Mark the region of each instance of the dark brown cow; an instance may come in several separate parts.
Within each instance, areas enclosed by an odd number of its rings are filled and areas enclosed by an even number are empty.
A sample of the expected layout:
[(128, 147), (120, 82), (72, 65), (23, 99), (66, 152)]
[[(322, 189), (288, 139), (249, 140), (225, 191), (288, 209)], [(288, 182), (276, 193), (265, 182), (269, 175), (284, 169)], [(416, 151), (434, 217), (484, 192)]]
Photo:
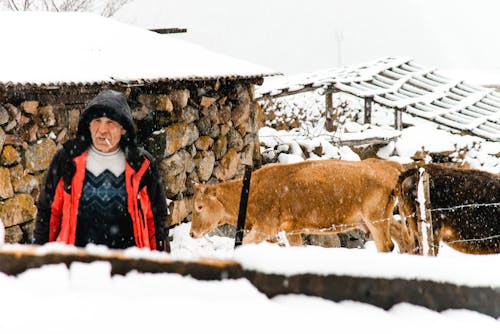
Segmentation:
[[(368, 159), (361, 161), (320, 160), (289, 164), (275, 164), (265, 166), (253, 173), (251, 180), (246, 225), (249, 231), (244, 238), (243, 243), (256, 243), (275, 237), (279, 232), (284, 231), (290, 244), (299, 246), (302, 242), (301, 234), (317, 234), (336, 233), (355, 228), (360, 228), (371, 233), (379, 251), (389, 251), (394, 249), (390, 234), (390, 226), (393, 219), (393, 210), (396, 201), (393, 191), (397, 183), (402, 167), (398, 162)], [(220, 225), (230, 224), (236, 227), (242, 183), (240, 179), (215, 185), (195, 185), (194, 201), (191, 231), (192, 237), (199, 237)]]
[[(429, 175), (430, 206), (434, 244), (429, 247), (434, 247), (436, 256), (439, 249), (439, 243), (441, 239), (456, 250), (467, 253), (478, 254), (500, 253), (500, 175), (472, 169), (461, 169), (434, 164), (422, 166)], [(397, 230), (401, 234), (397, 239), (402, 238), (404, 246), (399, 245), (402, 251), (421, 255), (424, 247), (421, 232), (421, 226), (417, 220), (418, 200), (417, 190), (419, 181), (419, 167), (409, 169), (401, 174), (396, 192), (398, 197), (401, 216), (406, 218)]]

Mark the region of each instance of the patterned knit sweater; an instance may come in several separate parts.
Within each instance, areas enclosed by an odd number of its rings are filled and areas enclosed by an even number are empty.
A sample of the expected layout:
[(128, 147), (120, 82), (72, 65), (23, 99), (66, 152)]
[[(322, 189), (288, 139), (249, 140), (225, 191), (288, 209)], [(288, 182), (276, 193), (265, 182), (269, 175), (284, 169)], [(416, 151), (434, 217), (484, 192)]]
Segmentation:
[(103, 153), (91, 147), (88, 153), (86, 164), (86, 171), (82, 194), (79, 204), (76, 239), (75, 245), (82, 247), (90, 243), (106, 245), (111, 248), (127, 248), (135, 245), (131, 218), (127, 209), (127, 197), (125, 185), (125, 155), (120, 149), (110, 153)]

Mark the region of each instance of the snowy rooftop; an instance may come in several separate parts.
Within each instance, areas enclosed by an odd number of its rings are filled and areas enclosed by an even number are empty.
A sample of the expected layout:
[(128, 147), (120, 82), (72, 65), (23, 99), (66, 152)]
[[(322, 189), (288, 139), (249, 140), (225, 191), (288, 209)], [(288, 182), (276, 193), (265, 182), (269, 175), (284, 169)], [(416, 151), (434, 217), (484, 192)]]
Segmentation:
[(406, 58), (388, 57), (370, 63), (334, 70), (327, 70), (309, 74), (275, 78), (265, 81), (264, 85), (256, 90), (256, 97), (275, 97), (288, 95), (322, 87), (328, 90), (332, 89), (348, 93), (361, 98), (371, 98), (375, 103), (387, 107), (402, 110), (410, 114), (462, 131), (467, 132), (497, 142), (500, 138), (500, 94), (491, 89), (467, 83), (461, 80), (447, 78), (435, 69), (423, 67)]
[(277, 74), (271, 69), (210, 51), (198, 45), (136, 27), (90, 13), (9, 12), (0, 12), (0, 28), (3, 48), (0, 54), (0, 84), (31, 84), (40, 85), (63, 84), (90, 84), (124, 82), (128, 83), (170, 80), (197, 80), (221, 78), (255, 78)]

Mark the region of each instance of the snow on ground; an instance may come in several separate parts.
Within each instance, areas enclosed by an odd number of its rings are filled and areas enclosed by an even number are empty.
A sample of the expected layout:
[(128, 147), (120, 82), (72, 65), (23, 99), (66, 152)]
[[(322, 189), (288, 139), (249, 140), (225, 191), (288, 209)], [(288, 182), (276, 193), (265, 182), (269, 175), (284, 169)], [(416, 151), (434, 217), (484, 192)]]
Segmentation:
[[(278, 332), (297, 333), (324, 331), (358, 333), (376, 332), (393, 333), (440, 333), (447, 332), (468, 333), (473, 330), (494, 333), (500, 330), (500, 320), (470, 310), (449, 310), (437, 312), (418, 306), (402, 303), (394, 306), (387, 311), (368, 304), (351, 301), (334, 302), (315, 297), (299, 295), (283, 295), (269, 299), (244, 279), (217, 281), (201, 281), (175, 274), (144, 274), (132, 272), (124, 276), (110, 276), (110, 263), (96, 262), (91, 264), (73, 263), (69, 269), (62, 265), (49, 265), (39, 269), (31, 269), (16, 277), (0, 274), (0, 333), (79, 333), (86, 334), (99, 332), (124, 333), (175, 331), (218, 333), (234, 333)], [(233, 239), (222, 237), (206, 237), (195, 240), (188, 236), (189, 224), (182, 224), (173, 230), (174, 239), (172, 254), (154, 254), (158, 257), (171, 257), (177, 259), (193, 259), (199, 257), (234, 258), (247, 267), (270, 272), (286, 272), (291, 274), (305, 271), (320, 272), (335, 271), (365, 275), (378, 271), (398, 272), (402, 275), (413, 274), (420, 277), (430, 274), (446, 280), (454, 276), (462, 277), (463, 282), (479, 278), (478, 285), (498, 285), (500, 273), (498, 265), (499, 255), (481, 256), (463, 255), (443, 246), (438, 258), (410, 256), (395, 253), (379, 255), (370, 242), (365, 249), (329, 249), (312, 246), (297, 248), (285, 248), (267, 244), (243, 246), (233, 252)], [(53, 250), (62, 249), (60, 245), (46, 245)]]

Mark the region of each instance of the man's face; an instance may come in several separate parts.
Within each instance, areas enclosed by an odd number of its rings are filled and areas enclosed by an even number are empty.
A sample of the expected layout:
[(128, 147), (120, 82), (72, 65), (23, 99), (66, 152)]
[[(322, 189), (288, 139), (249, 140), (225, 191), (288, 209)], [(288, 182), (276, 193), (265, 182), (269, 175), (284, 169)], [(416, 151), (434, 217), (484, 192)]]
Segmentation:
[(118, 149), (121, 136), (125, 134), (126, 130), (117, 122), (113, 120), (106, 117), (94, 118), (90, 123), (90, 130), (93, 144), (96, 149), (102, 152), (107, 153), (112, 152)]

